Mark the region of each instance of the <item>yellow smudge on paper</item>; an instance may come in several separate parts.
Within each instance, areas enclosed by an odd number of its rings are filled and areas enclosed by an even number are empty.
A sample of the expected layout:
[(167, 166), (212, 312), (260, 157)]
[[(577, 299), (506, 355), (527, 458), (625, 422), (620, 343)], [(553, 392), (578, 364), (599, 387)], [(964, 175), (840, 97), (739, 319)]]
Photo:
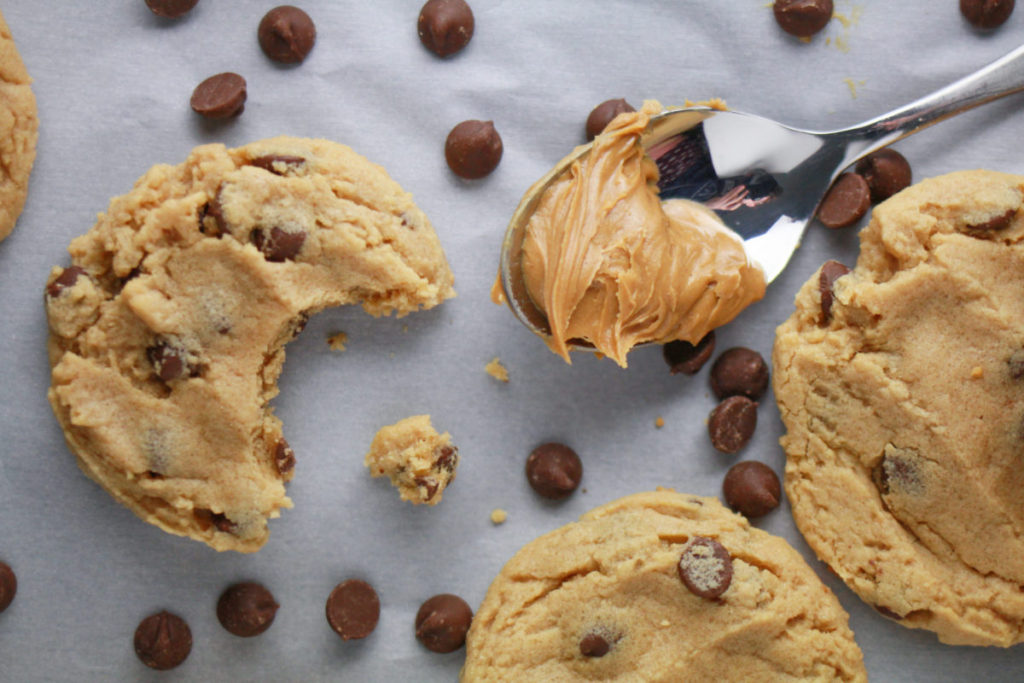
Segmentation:
[(496, 380), (507, 383), (509, 380), (508, 370), (502, 365), (499, 358), (497, 356), (485, 366), (485, 371)]
[(495, 525), (499, 525), (505, 522), (508, 516), (506, 511), (500, 508), (495, 508), (490, 514), (490, 518), (491, 522)]
[(858, 87), (864, 86), (866, 82), (864, 79), (859, 80), (855, 80), (851, 78), (844, 78), (843, 81), (847, 86), (853, 99), (856, 99), (858, 95)]
[(341, 352), (346, 350), (347, 336), (346, 332), (338, 332), (327, 337), (327, 342), (330, 348), (334, 351)]

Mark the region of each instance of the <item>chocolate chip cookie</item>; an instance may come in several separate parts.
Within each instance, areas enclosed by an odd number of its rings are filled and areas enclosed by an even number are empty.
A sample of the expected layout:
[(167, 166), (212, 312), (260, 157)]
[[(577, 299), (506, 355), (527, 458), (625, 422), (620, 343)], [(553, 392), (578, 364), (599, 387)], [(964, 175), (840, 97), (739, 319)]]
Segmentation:
[(11, 32), (4, 19), (0, 13), (0, 113), (0, 159), (4, 160), (0, 168), (0, 241), (7, 237), (13, 229), (25, 203), (29, 178), (35, 158), (38, 129), (36, 102), (30, 86), (31, 80), (15, 46)]
[(219, 550), (256, 551), (268, 538), (267, 520), (291, 505), (284, 486), (297, 460), (270, 405), (285, 356), (284, 345), (299, 332), (309, 316), (328, 306), (358, 303), (370, 314), (407, 313), (434, 306), (453, 295), (452, 275), (431, 222), (384, 170), (344, 146), (324, 140), (279, 137), (228, 150), (220, 145), (198, 146), (180, 166), (155, 165), (128, 194), (114, 199), (91, 230), (71, 243), (72, 266), (52, 270), (46, 290), (52, 382), (48, 398), (82, 469), (140, 517), (170, 532), (198, 539)]
[(1024, 177), (986, 171), (966, 171), (930, 179), (906, 189), (878, 206), (861, 237), (861, 251), (854, 269), (830, 261), (803, 286), (796, 298), (796, 313), (778, 328), (774, 352), (774, 390), (788, 433), (781, 439), (788, 457), (784, 484), (798, 525), (811, 547), (851, 588), (883, 614), (909, 627), (931, 629), (946, 643), (1008, 646), (1024, 640), (1024, 469), (1019, 465), (1024, 447), (1024, 285)]
[(867, 680), (862, 657), (838, 600), (786, 541), (750, 526), (744, 518), (725, 509), (718, 501), (661, 490), (629, 496), (592, 510), (579, 520), (530, 542), (512, 558), (495, 579), (474, 619), (468, 636), (463, 681), (540, 681), (595, 680), (638, 681)]

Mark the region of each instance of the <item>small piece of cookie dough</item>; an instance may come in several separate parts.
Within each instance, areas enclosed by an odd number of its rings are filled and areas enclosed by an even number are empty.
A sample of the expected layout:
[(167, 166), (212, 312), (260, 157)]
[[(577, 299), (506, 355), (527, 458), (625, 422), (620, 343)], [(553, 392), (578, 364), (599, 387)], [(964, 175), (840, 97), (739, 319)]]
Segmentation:
[(0, 172), (0, 241), (7, 237), (13, 229), (25, 203), (29, 179), (35, 158), (38, 133), (38, 120), (36, 102), (30, 86), (31, 80), (15, 46), (11, 32), (4, 19), (0, 13), (0, 114), (0, 158), (3, 162)]
[(346, 345), (348, 341), (348, 335), (344, 332), (338, 332), (328, 337), (327, 342), (332, 351), (341, 352), (346, 351)]
[(392, 425), (381, 428), (375, 436), (364, 461), (373, 477), (387, 476), (398, 491), (402, 499), (415, 504), (435, 505), (442, 500), (444, 490), (454, 480), (459, 459), (458, 449), (452, 445), (449, 433), (438, 434), (432, 426), (429, 415), (420, 415), (404, 419)]
[(617, 681), (638, 682), (715, 681), (867, 681), (861, 653), (848, 626), (848, 616), (836, 598), (787, 541), (750, 526), (744, 518), (725, 509), (715, 498), (697, 498), (666, 490), (629, 496), (592, 510), (579, 520), (528, 543), (507, 563), (491, 585), (470, 629), (461, 681)]
[(496, 357), (486, 364), (485, 371), (492, 377), (497, 380), (505, 383), (509, 382), (509, 375), (507, 369), (503, 366), (498, 357)]
[(495, 508), (490, 515), (490, 520), (495, 526), (503, 524), (507, 520), (508, 514), (504, 509), (499, 508)]
[(256, 551), (268, 540), (267, 520), (292, 504), (284, 492), (296, 460), (270, 404), (285, 357), (284, 348), (311, 316), (325, 307), (359, 303), (369, 314), (407, 313), (434, 306), (453, 295), (451, 272), (430, 221), (383, 169), (342, 145), (324, 140), (279, 137), (232, 149), (216, 144), (197, 147), (179, 166), (158, 165), (149, 170), (128, 194), (114, 199), (93, 228), (70, 244), (73, 266), (53, 269), (46, 290), (52, 382), (48, 398), (82, 469), (137, 515), (169, 532), (198, 539), (219, 550)]
[(781, 442), (787, 454), (785, 487), (797, 525), (814, 551), (863, 599), (906, 627), (931, 629), (945, 643), (1008, 646), (1024, 641), (1024, 394), (1024, 296), (1024, 177), (980, 170), (954, 173), (920, 182), (878, 205), (861, 236), (861, 252), (852, 272), (833, 263), (812, 276), (796, 296), (796, 312), (778, 328), (773, 357), (775, 395), (787, 432)]

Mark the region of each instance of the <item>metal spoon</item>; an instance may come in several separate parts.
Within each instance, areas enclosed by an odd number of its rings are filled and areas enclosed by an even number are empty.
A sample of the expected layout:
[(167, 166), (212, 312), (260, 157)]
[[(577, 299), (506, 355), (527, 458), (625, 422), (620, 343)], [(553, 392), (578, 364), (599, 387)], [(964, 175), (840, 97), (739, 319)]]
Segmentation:
[[(1024, 90), (1024, 45), (998, 60), (948, 86), (904, 106), (863, 123), (835, 131), (819, 132), (796, 129), (756, 115), (701, 107), (672, 108), (653, 116), (640, 142), (659, 164), (661, 199), (677, 197), (697, 201), (715, 209), (726, 225), (742, 237), (749, 258), (762, 266), (767, 283), (775, 279), (786, 266), (825, 192), (843, 169), (867, 155), (925, 127), (982, 104)], [(551, 334), (545, 314), (536, 307), (526, 291), (521, 268), (522, 244), (527, 224), (545, 190), (576, 160), (590, 153), (591, 144), (581, 146), (531, 188), (522, 199), (509, 224), (502, 245), (499, 277), (506, 299), (514, 314), (534, 332), (544, 336)]]

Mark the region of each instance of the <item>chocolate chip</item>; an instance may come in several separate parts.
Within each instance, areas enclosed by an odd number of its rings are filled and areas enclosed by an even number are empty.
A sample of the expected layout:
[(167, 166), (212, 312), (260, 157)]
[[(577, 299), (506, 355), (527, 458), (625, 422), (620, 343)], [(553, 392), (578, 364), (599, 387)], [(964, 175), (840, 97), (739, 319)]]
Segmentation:
[(423, 487), (425, 491), (424, 499), (427, 501), (431, 500), (438, 491), (439, 485), (437, 481), (431, 478), (418, 478), (413, 479), (417, 487)]
[(203, 81), (195, 88), (190, 101), (191, 108), (197, 113), (207, 118), (216, 119), (226, 118), (238, 115), (243, 111), (247, 95), (245, 79), (237, 73), (225, 72), (210, 77)]
[(670, 366), (670, 373), (674, 375), (680, 373), (691, 375), (696, 374), (710, 358), (715, 348), (715, 334), (712, 330), (695, 345), (683, 340), (677, 340), (666, 343), (663, 347), (663, 354), (665, 361)]
[(491, 121), (466, 120), (453, 127), (446, 140), (445, 147), (445, 157), (448, 165), (455, 174), (466, 179), (477, 179), (485, 177), (495, 169), (501, 160), (503, 149), (502, 140)]
[(423, 603), (417, 613), (415, 620), (416, 637), (428, 649), (437, 653), (448, 653), (463, 647), (473, 616), (472, 611), (468, 604), (458, 596), (450, 594), (439, 594), (430, 598)]
[(779, 478), (771, 468), (759, 461), (745, 461), (735, 464), (726, 474), (723, 484), (724, 497), (728, 505), (749, 518), (762, 516), (778, 507), (781, 497), (781, 488)]
[(989, 220), (982, 223), (968, 226), (968, 230), (984, 232), (1002, 230), (1007, 228), (1015, 216), (1017, 211), (1016, 209), (1011, 209), (1006, 212)]
[(251, 159), (247, 164), (258, 167), (274, 174), (284, 176), (304, 165), (306, 161), (303, 157), (288, 155), (264, 155)]
[(165, 382), (170, 382), (174, 380), (198, 374), (197, 370), (189, 365), (186, 350), (167, 341), (160, 341), (146, 349), (147, 357), (153, 368), (156, 375)]
[(710, 378), (711, 389), (720, 400), (733, 395), (742, 395), (755, 400), (761, 397), (767, 389), (769, 378), (768, 366), (762, 356), (754, 350), (743, 347), (733, 347), (722, 353), (716, 360), (711, 369)]
[(960, 10), (962, 14), (974, 27), (982, 29), (994, 29), (1001, 25), (1008, 19), (1012, 12), (1015, 4), (1014, 0), (960, 0)]
[(857, 174), (861, 175), (868, 184), (872, 202), (880, 202), (909, 186), (912, 181), (912, 172), (909, 163), (903, 155), (896, 151), (888, 148), (884, 148), (870, 154), (856, 163), (855, 169)]
[(12, 603), (15, 597), (17, 590), (17, 581), (15, 573), (9, 565), (0, 561), (0, 613), (4, 612)]
[(372, 587), (364, 581), (356, 579), (350, 579), (336, 585), (326, 602), (326, 618), (332, 629), (344, 640), (363, 639), (372, 633), (378, 622), (380, 614), (380, 604), (378, 596)]
[(776, 21), (783, 30), (792, 35), (803, 38), (810, 37), (824, 28), (832, 17), (833, 11), (833, 0), (776, 0), (773, 5), (773, 10)]
[(635, 108), (624, 99), (620, 98), (607, 100), (596, 106), (590, 113), (586, 121), (585, 129), (586, 137), (588, 141), (592, 140), (603, 131), (608, 124), (617, 116), (622, 113), (631, 112), (636, 112)]
[(580, 641), (579, 646), (581, 654), (586, 657), (602, 657), (610, 651), (610, 643), (602, 636), (596, 633), (587, 633)]
[(199, 0), (145, 0), (147, 6), (155, 15), (166, 18), (178, 18), (186, 14), (194, 8), (197, 4)]
[(60, 275), (51, 283), (46, 287), (46, 293), (51, 297), (56, 297), (66, 289), (73, 287), (80, 276), (87, 275), (85, 270), (78, 266), (71, 266), (64, 269)]
[(221, 624), (228, 632), (241, 637), (252, 637), (265, 632), (272, 624), (279, 606), (270, 591), (260, 584), (253, 582), (242, 582), (231, 585), (221, 595), (216, 606), (216, 615)]
[(188, 624), (180, 617), (165, 610), (142, 619), (135, 632), (134, 639), (134, 649), (139, 659), (148, 667), (158, 670), (167, 670), (177, 667), (188, 657), (192, 646), (192, 636)]
[(262, 19), (258, 28), (258, 39), (261, 49), (270, 59), (287, 64), (302, 62), (313, 48), (316, 38), (316, 29), (314, 23), (307, 13), (297, 7), (285, 5), (270, 10)]
[(267, 260), (271, 262), (282, 262), (286, 260), (293, 260), (301, 250), (306, 238), (306, 233), (302, 231), (289, 232), (275, 226), (269, 230), (269, 236), (264, 228), (255, 230), (251, 233), (251, 240), (258, 250), (263, 253)]
[(206, 203), (200, 211), (199, 218), (199, 229), (205, 235), (218, 238), (227, 232), (227, 228), (222, 209), (220, 191), (218, 190), (217, 194)]
[(693, 594), (706, 599), (715, 599), (724, 593), (729, 587), (733, 574), (732, 558), (727, 550), (716, 540), (706, 537), (694, 536), (682, 552), (677, 568), (680, 579)]
[(834, 295), (833, 286), (835, 281), (840, 277), (850, 272), (849, 268), (837, 261), (833, 260), (829, 260), (822, 265), (819, 275), (820, 308), (822, 313), (821, 324), (826, 325), (832, 318), (832, 308), (834, 301)]
[(453, 446), (444, 446), (440, 451), (434, 466), (438, 469), (442, 469), (449, 473), (454, 471), (458, 463), (458, 449)]
[(1007, 360), (1007, 364), (1010, 375), (1013, 379), (1018, 380), (1024, 377), (1024, 349), (1020, 349), (1012, 353)]
[(286, 440), (282, 437), (278, 441), (275, 448), (275, 465), (280, 475), (284, 476), (293, 470), (296, 460), (294, 451), (290, 446)]
[(535, 448), (528, 457), (526, 463), (526, 476), (531, 487), (541, 496), (551, 499), (559, 499), (567, 497), (579, 486), (583, 473), (582, 462), (574, 450), (562, 443), (545, 443)]
[(882, 615), (888, 618), (896, 620), (902, 620), (903, 616), (894, 611), (887, 607), (880, 605), (874, 605), (874, 608)]
[(428, 0), (422, 7), (418, 18), (417, 29), (421, 43), (429, 50), (442, 58), (462, 50), (472, 38), (474, 30), (474, 17), (470, 6), (463, 0)]
[(708, 429), (712, 445), (718, 450), (724, 453), (733, 454), (742, 449), (751, 439), (756, 428), (757, 420), (757, 403), (744, 396), (730, 396), (713, 409), (708, 420)]
[(861, 176), (855, 173), (844, 173), (838, 177), (827, 192), (817, 210), (818, 220), (827, 227), (835, 229), (849, 226), (860, 220), (866, 213), (870, 205), (871, 194), (866, 180)]
[(222, 513), (211, 513), (210, 521), (217, 530), (226, 533), (232, 533), (237, 529), (237, 524), (228, 518), (226, 514)]

